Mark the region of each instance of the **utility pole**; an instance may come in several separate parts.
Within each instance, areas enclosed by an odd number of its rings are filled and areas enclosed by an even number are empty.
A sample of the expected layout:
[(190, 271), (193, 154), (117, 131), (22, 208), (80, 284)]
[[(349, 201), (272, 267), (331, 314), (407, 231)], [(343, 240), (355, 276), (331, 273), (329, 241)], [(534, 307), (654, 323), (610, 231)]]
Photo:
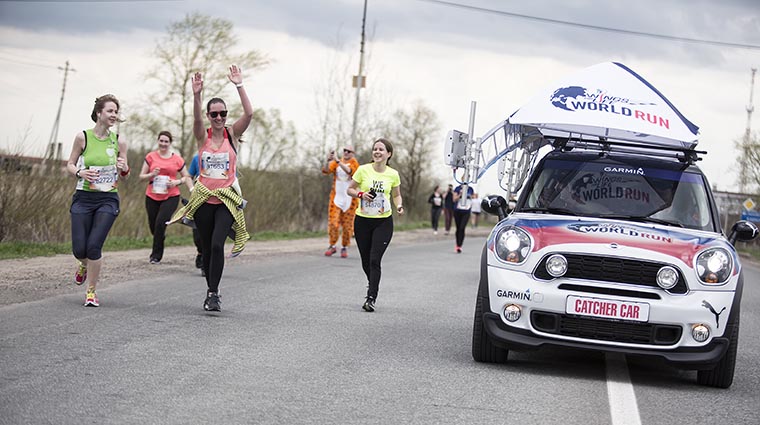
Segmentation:
[(68, 59), (65, 63), (65, 67), (58, 67), (58, 69), (64, 71), (63, 85), (58, 108), (49, 142), (47, 154), (44, 160), (53, 160), (57, 161), (61, 159), (61, 153), (62, 147), (61, 143), (57, 142), (60, 119), (61, 113), (66, 87), (68, 73), (77, 71), (74, 69), (69, 67), (69, 63)]
[(352, 129), (351, 136), (351, 142), (354, 146), (355, 150), (357, 143), (356, 138), (356, 134), (360, 101), (360, 91), (362, 87), (366, 86), (366, 82), (363, 74), (364, 56), (365, 34), (365, 29), (367, 6), (367, 0), (364, 0), (364, 6), (362, 24), (360, 50), (360, 56), (358, 76), (354, 78), (353, 84), (356, 88), (356, 95)]
[(739, 160), (740, 169), (739, 170), (739, 180), (740, 192), (745, 193), (749, 184), (749, 165), (747, 160), (749, 152), (752, 147), (750, 143), (751, 135), (751, 117), (754, 109), (753, 102), (753, 96), (755, 75), (757, 70), (756, 68), (751, 68), (751, 77), (749, 101), (748, 105), (746, 106), (747, 116), (747, 122), (744, 136), (742, 142), (741, 156), (743, 157)]

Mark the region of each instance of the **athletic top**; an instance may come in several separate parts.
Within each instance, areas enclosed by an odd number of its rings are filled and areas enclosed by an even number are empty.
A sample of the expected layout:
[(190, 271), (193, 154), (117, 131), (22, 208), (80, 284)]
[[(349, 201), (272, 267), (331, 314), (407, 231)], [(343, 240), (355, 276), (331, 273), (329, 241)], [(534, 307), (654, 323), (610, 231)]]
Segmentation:
[[(211, 129), (208, 129), (208, 137), (199, 152), (199, 157), (200, 173), (198, 180), (210, 190), (213, 190), (225, 187), (231, 187), (236, 179), (236, 169), (237, 155), (230, 141), (230, 135), (225, 127), (223, 141), (217, 150), (213, 149), (211, 138)], [(215, 204), (223, 203), (218, 198), (211, 196), (206, 203)]]
[(361, 165), (352, 177), (357, 183), (361, 192), (368, 192), (373, 188), (377, 196), (371, 201), (360, 199), (360, 206), (356, 211), (356, 215), (367, 218), (383, 218), (391, 216), (392, 212), (391, 200), (392, 194), (392, 189), (400, 185), (400, 178), (398, 172), (394, 169), (388, 166), (383, 173), (379, 173), (374, 170), (372, 163)]
[(116, 167), (116, 161), (119, 154), (118, 135), (110, 130), (108, 136), (104, 139), (100, 139), (95, 136), (93, 129), (83, 130), (85, 138), (85, 146), (77, 161), (77, 168), (82, 169), (97, 170), (101, 173), (95, 182), (91, 183), (83, 178), (79, 178), (77, 183), (76, 190), (83, 190), (89, 192), (117, 192), (118, 176), (118, 170)]
[(151, 178), (146, 190), (146, 196), (157, 201), (162, 201), (175, 196), (179, 196), (180, 190), (178, 186), (168, 187), (167, 184), (170, 179), (175, 179), (180, 171), (184, 166), (184, 160), (173, 152), (169, 158), (162, 158), (158, 151), (152, 151), (146, 155), (145, 161), (149, 168), (149, 172), (158, 167), (160, 171), (158, 175)]

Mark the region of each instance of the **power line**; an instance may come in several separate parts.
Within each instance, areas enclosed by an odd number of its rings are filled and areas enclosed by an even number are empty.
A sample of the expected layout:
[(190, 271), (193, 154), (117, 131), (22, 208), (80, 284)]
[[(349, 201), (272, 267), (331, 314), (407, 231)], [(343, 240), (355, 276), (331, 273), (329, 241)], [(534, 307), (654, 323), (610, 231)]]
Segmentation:
[[(59, 67), (48, 65), (46, 65), (17, 60), (0, 57), (0, 61), (10, 62), (11, 63), (30, 66), (34, 66), (38, 67), (47, 68), (58, 69)], [(0, 52), (1, 55), (3, 53), (1, 52)]]
[(713, 40), (691, 38), (629, 30), (579, 23), (516, 13), (468, 5), (452, 2), (437, 0), (417, 0), (450, 7), (454, 7), (486, 13), (536, 21), (546, 23), (570, 26), (579, 28), (623, 34), (640, 36), (699, 44), (705, 44), (726, 47), (760, 50), (760, 45), (729, 42)]

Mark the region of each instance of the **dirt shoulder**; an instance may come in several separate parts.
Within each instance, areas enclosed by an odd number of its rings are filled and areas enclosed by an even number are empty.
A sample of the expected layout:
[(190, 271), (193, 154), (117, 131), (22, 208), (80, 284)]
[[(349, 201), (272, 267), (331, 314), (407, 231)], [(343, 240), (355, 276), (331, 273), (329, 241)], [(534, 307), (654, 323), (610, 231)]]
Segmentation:
[[(84, 292), (84, 288), (74, 285), (73, 278), (76, 267), (75, 259), (70, 255), (58, 255), (49, 257), (39, 257), (0, 261), (0, 288), (0, 306), (38, 300), (58, 295)], [(115, 285), (126, 276), (131, 280), (168, 275), (194, 267), (195, 246), (168, 247), (160, 265), (151, 265), (147, 262), (151, 250), (145, 249), (104, 253), (104, 264), (99, 288)], [(325, 237), (284, 241), (252, 241), (248, 243), (244, 252), (232, 261), (248, 263), (284, 254), (303, 253), (322, 253), (328, 244)], [(454, 244), (453, 233), (446, 236), (442, 230), (435, 236), (429, 228), (409, 231), (396, 232), (393, 237), (393, 244), (408, 244), (450, 239)], [(490, 226), (467, 229), (467, 235), (487, 235), (490, 231)]]

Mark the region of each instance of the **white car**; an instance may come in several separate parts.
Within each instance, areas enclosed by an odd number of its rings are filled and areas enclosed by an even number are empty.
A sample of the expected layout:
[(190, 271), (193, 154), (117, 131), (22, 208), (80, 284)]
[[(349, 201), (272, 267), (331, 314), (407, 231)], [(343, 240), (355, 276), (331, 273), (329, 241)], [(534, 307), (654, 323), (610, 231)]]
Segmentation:
[(507, 217), (505, 198), (494, 196), (483, 199), (483, 210), (503, 217), (490, 234), (482, 256), (472, 340), (473, 359), (480, 362), (506, 362), (509, 350), (521, 351), (553, 347), (568, 347), (659, 357), (678, 367), (699, 370), (697, 381), (703, 385), (726, 388), (733, 383), (743, 282), (741, 262), (732, 244), (737, 240), (747, 241), (757, 237), (758, 229), (752, 222), (738, 221), (727, 238), (722, 232), (718, 212), (706, 178), (695, 164), (698, 152), (686, 148), (681, 152), (658, 149), (616, 149), (615, 144), (564, 141), (554, 141), (554, 148), (534, 168), (520, 194), (516, 207)]

